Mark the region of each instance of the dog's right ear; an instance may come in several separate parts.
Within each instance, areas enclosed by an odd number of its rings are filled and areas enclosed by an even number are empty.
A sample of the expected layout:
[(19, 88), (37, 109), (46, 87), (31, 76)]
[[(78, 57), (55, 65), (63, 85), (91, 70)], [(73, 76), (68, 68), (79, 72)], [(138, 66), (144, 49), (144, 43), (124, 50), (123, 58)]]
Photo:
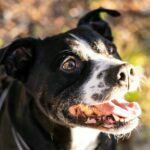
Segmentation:
[(79, 20), (78, 26), (85, 25), (89, 26), (94, 30), (100, 34), (107, 39), (111, 41), (113, 41), (112, 32), (111, 34), (111, 29), (108, 23), (101, 18), (101, 13), (106, 13), (113, 17), (117, 17), (121, 15), (120, 14), (118, 11), (114, 10), (106, 9), (101, 7), (95, 10), (91, 11), (84, 16)]
[(30, 68), (33, 62), (34, 58), (35, 49), (36, 43), (37, 42), (36, 39), (30, 38), (21, 38), (16, 40), (9, 45), (1, 49), (0, 50), (0, 64), (3, 64), (5, 67), (7, 74), (16, 78), (20, 80), (25, 81), (25, 78), (26, 80)]

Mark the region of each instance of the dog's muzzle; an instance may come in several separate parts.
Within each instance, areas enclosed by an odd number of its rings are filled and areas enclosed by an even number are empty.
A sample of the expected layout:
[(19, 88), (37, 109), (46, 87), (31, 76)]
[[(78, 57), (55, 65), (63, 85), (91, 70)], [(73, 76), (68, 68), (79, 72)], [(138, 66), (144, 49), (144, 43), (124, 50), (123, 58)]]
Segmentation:
[(129, 91), (131, 89), (132, 91), (131, 87), (131, 84), (134, 84), (131, 82), (135, 79), (134, 78), (136, 75), (135, 71), (133, 66), (128, 64), (124, 64), (114, 67), (110, 68), (108, 72), (106, 77), (106, 81), (110, 83), (111, 84), (117, 84), (121, 86), (126, 86)]
[[(138, 103), (134, 102), (127, 102), (123, 97), (125, 93), (131, 89), (133, 82), (133, 81), (136, 76), (133, 65), (123, 64), (114, 67), (109, 70), (107, 70), (107, 74), (105, 80), (106, 81), (107, 79), (107, 86), (118, 89), (120, 96), (110, 96), (103, 99), (104, 100), (98, 99), (96, 104), (94, 103), (86, 104), (88, 103), (83, 103), (75, 104), (69, 107), (68, 110), (69, 117), (76, 123), (74, 124), (79, 124), (85, 126), (95, 128), (97, 128), (103, 131), (107, 131), (110, 133), (120, 134), (124, 134), (129, 132), (133, 130), (137, 125), (138, 123), (138, 119), (141, 114), (141, 109)], [(112, 95), (114, 95), (118, 92), (114, 90), (112, 90)], [(121, 92), (121, 91), (122, 86), (125, 91)], [(111, 93), (107, 93), (108, 95)], [(98, 91), (97, 94), (99, 94)], [(117, 130), (118, 132), (115, 131)]]

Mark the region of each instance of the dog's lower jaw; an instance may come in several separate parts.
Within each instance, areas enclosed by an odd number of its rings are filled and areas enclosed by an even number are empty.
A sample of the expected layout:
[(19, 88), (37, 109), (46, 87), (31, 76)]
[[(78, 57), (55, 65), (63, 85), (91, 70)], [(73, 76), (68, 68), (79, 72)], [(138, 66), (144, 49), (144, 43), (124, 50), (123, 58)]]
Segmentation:
[(114, 129), (110, 129), (107, 131), (106, 132), (106, 133), (111, 134), (113, 134), (117, 136), (121, 135), (125, 135), (131, 132), (138, 126), (139, 120), (137, 117), (136, 119), (132, 120), (124, 127), (117, 129), (118, 128)]
[(141, 110), (139, 106), (136, 102), (128, 102), (124, 100), (119, 100), (121, 101), (115, 100), (111, 100), (111, 101), (100, 103), (96, 105), (78, 104), (73, 105), (68, 108), (68, 118), (69, 119), (75, 124), (78, 125), (85, 127), (93, 128), (105, 133), (117, 135), (124, 134), (131, 132), (133, 129), (137, 127), (138, 123), (138, 118), (141, 113)]
[[(80, 149), (85, 150), (95, 150), (98, 145), (98, 136), (99, 138), (100, 134), (107, 133), (103, 135), (110, 136), (108, 135), (112, 134), (117, 137), (124, 136), (128, 133), (130, 133), (133, 129), (137, 127), (138, 123), (138, 119), (136, 119), (132, 121), (131, 122), (126, 129), (125, 127), (118, 130), (119, 129), (113, 129), (107, 130), (106, 128), (100, 129), (94, 129), (86, 127), (77, 127), (71, 128), (71, 135), (72, 139), (71, 150), (76, 150)], [(108, 146), (108, 150), (109, 148), (110, 150), (113, 145), (113, 142), (115, 142), (116, 141), (110, 138), (108, 138), (107, 141), (112, 143), (111, 145), (105, 145), (105, 149)]]

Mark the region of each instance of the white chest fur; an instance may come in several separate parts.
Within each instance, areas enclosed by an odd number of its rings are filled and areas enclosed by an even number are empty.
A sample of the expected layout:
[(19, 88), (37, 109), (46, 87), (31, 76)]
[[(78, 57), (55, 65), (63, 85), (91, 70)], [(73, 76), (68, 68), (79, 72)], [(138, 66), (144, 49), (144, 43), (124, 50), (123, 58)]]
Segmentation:
[(99, 131), (95, 129), (84, 128), (78, 127), (73, 128), (71, 129), (72, 137), (72, 143), (71, 150), (94, 150), (96, 148), (97, 144), (97, 138), (100, 132)]

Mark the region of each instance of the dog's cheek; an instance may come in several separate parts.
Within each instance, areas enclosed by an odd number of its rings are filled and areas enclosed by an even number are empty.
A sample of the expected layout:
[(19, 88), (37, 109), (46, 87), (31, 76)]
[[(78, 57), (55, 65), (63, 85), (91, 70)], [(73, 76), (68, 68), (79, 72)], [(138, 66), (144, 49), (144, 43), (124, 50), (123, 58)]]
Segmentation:
[(92, 72), (90, 77), (89, 78), (82, 86), (81, 91), (83, 91), (83, 95), (82, 97), (84, 98), (82, 98), (85, 103), (90, 104), (98, 103), (98, 102), (102, 101), (108, 91), (109, 91), (110, 87), (107, 87), (104, 79), (105, 73), (106, 72), (103, 72), (99, 69), (96, 67), (95, 68)]
[(112, 77), (109, 71), (112, 67), (118, 64), (123, 63), (118, 60), (113, 60), (106, 58), (102, 58), (104, 59), (97, 60), (92, 62), (93, 64), (91, 68), (91, 73), (89, 75), (88, 79), (85, 81), (80, 89), (84, 93), (83, 96), (83, 101), (88, 104), (92, 104), (100, 102), (107, 98), (111, 93), (112, 89), (116, 84), (112, 78)]
[(76, 86), (81, 79), (80, 80), (81, 76), (81, 69), (78, 70), (76, 72), (72, 73), (66, 73), (59, 70), (57, 70), (54, 72), (49, 72), (50, 75), (48, 81), (49, 81), (48, 88), (49, 90), (50, 88), (50, 92), (55, 96), (59, 96), (63, 94), (61, 93), (65, 93), (67, 90), (70, 94), (70, 92), (74, 92), (69, 90), (73, 87), (77, 87)]

